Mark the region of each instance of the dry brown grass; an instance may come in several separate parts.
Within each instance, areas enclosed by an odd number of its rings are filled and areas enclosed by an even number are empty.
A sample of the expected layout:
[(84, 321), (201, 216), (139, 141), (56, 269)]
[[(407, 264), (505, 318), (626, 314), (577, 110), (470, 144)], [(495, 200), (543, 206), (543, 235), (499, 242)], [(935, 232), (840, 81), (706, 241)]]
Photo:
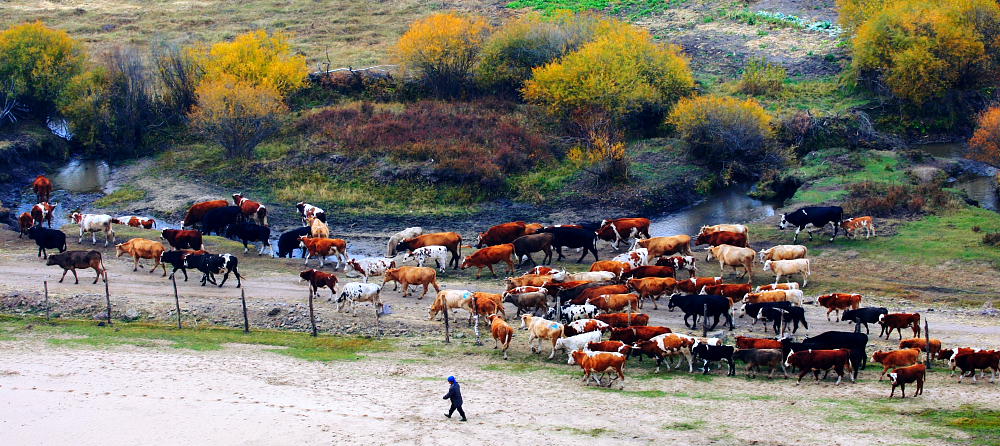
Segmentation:
[(27, 21), (41, 20), (50, 25), (65, 30), (75, 37), (88, 43), (92, 51), (97, 52), (113, 44), (128, 43), (146, 45), (158, 39), (189, 41), (215, 41), (231, 38), (240, 33), (260, 28), (291, 33), (294, 37), (295, 49), (307, 55), (311, 68), (329, 57), (333, 66), (359, 66), (386, 62), (387, 50), (413, 19), (438, 10), (454, 10), (487, 13), (493, 8), (490, 2), (483, 0), (447, 0), (439, 2), (426, 2), (418, 0), (383, 0), (379, 1), (335, 0), (204, 0), (200, 1), (178, 0), (5, 0), (0, 11), (0, 27)]

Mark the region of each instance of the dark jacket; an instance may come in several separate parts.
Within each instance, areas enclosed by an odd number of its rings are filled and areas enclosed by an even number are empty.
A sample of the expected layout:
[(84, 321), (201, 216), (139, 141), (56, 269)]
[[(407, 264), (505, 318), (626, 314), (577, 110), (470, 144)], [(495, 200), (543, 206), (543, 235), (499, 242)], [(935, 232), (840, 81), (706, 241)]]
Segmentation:
[(448, 392), (442, 399), (450, 399), (453, 405), (461, 405), (463, 402), (459, 382), (454, 382), (456, 383), (452, 383)]

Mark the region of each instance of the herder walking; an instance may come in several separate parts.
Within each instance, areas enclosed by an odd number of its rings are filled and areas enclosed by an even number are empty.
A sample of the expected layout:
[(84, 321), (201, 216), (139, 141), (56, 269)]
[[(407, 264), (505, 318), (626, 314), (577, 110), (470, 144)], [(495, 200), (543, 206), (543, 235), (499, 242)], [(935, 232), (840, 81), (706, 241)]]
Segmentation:
[(462, 408), (463, 401), (459, 384), (454, 376), (449, 376), (447, 379), (450, 384), (449, 392), (442, 399), (451, 399), (451, 405), (449, 411), (444, 415), (450, 419), (456, 409), (461, 416), (461, 421), (467, 421), (466, 415)]

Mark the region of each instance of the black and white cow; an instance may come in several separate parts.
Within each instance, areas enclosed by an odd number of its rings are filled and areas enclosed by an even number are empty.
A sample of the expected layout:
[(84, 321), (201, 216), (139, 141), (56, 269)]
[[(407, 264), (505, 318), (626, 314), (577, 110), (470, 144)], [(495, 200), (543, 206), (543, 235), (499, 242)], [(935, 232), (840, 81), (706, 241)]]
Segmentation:
[[(238, 258), (230, 254), (205, 254), (201, 255), (197, 254), (191, 254), (185, 259), (188, 268), (196, 269), (202, 272), (203, 276), (200, 283), (204, 287), (207, 282), (222, 287), (231, 273), (234, 274), (237, 280), (237, 288), (241, 288), (241, 281), (242, 277), (238, 270)], [(223, 279), (221, 283), (216, 283), (215, 274), (223, 274)]]
[(380, 299), (381, 284), (371, 283), (352, 282), (344, 285), (342, 291), (336, 300), (339, 304), (337, 312), (341, 312), (345, 307), (350, 307), (349, 311), (353, 313), (353, 307), (356, 302), (371, 302), (375, 307), (377, 314), (383, 311), (383, 305)]
[(873, 324), (878, 323), (880, 316), (889, 313), (887, 308), (883, 307), (864, 307), (852, 310), (845, 310), (841, 317), (841, 321), (850, 321), (856, 324), (864, 324), (866, 333), (870, 333), (869, 326), (868, 324)]
[[(779, 327), (784, 333), (789, 323), (793, 324), (792, 334), (796, 332), (800, 323), (808, 330), (808, 325), (806, 321), (803, 308), (798, 306), (780, 307), (767, 306), (760, 308), (757, 318), (766, 321), (770, 321), (775, 334), (779, 334)], [(765, 323), (765, 333), (767, 326)]]
[[(812, 234), (823, 229), (828, 224), (833, 225), (833, 234), (830, 240), (832, 243), (838, 233), (841, 221), (843, 220), (843, 208), (838, 206), (820, 207), (805, 207), (790, 213), (782, 214), (778, 227), (783, 230), (792, 227), (796, 228), (795, 236), (793, 238), (793, 243), (797, 241), (797, 236), (802, 230), (806, 230), (810, 240), (812, 240)], [(810, 226), (816, 229), (812, 231), (807, 230)]]
[(733, 356), (736, 349), (731, 346), (711, 345), (701, 342), (697, 342), (692, 349), (693, 356), (702, 359), (703, 363), (702, 369), (704, 374), (708, 374), (709, 370), (708, 366), (709, 362), (727, 361), (729, 366), (729, 371), (726, 376), (735, 376), (735, 371), (734, 360)]
[[(601, 312), (597, 307), (591, 304), (584, 304), (580, 305), (566, 305), (561, 308), (561, 317), (563, 321), (567, 323), (582, 319), (592, 319)], [(556, 320), (556, 309), (554, 305), (546, 314), (545, 318), (551, 320)]]
[(231, 224), (226, 228), (225, 237), (238, 240), (242, 242), (244, 246), (244, 254), (248, 253), (248, 243), (253, 242), (261, 244), (257, 255), (262, 255), (265, 250), (271, 250), (273, 256), (273, 249), (270, 244), (270, 227), (259, 225), (255, 223), (244, 222), (240, 223)]
[(179, 269), (184, 275), (184, 280), (188, 282), (187, 268), (189, 267), (185, 259), (190, 255), (190, 252), (179, 250), (172, 250), (170, 251), (165, 251), (161, 253), (160, 260), (161, 264), (168, 264), (172, 266), (173, 270), (170, 276), (171, 280)]
[(298, 202), (296, 205), (302, 219), (303, 224), (306, 224), (308, 217), (314, 217), (324, 223), (327, 223), (325, 211), (321, 208), (304, 202)]
[(752, 327), (755, 326), (759, 319), (760, 312), (762, 308), (790, 308), (793, 304), (788, 301), (783, 301), (779, 302), (743, 303), (739, 316), (740, 318), (747, 316), (752, 319), (750, 329), (752, 332)]

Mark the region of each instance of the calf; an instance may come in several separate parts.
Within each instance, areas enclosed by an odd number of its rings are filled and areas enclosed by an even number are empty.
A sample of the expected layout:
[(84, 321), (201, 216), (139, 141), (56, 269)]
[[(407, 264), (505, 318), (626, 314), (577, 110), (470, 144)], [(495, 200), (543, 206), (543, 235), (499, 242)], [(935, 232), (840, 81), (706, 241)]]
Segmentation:
[(398, 282), (403, 288), (403, 297), (409, 296), (409, 285), (423, 285), (423, 292), (418, 300), (423, 298), (428, 291), (428, 286), (433, 286), (436, 292), (439, 292), (441, 288), (436, 281), (436, 271), (431, 268), (421, 267), (403, 266), (401, 267), (388, 269), (385, 273), (383, 281), (383, 285), (390, 281)]
[(855, 310), (859, 308), (863, 296), (859, 294), (835, 293), (831, 294), (821, 295), (816, 299), (819, 305), (827, 309), (827, 317), (829, 322), (831, 312), (836, 312), (839, 321), (840, 319), (840, 311), (845, 310)]
[(514, 254), (514, 245), (510, 243), (485, 247), (466, 257), (461, 265), (461, 269), (464, 270), (470, 267), (477, 267), (477, 272), (476, 279), (480, 278), (483, 267), (488, 267), (493, 277), (497, 277), (492, 265), (503, 262), (507, 264), (509, 273), (513, 275), (514, 269), (514, 264), (511, 259)]
[(34, 226), (34, 220), (28, 212), (25, 212), (20, 215), (18, 219), (19, 229), (19, 238), (28, 234), (28, 230)]
[[(833, 234), (829, 240), (833, 242), (839, 230), (840, 224), (843, 219), (843, 208), (838, 206), (822, 207), (813, 206), (802, 208), (790, 213), (785, 214), (781, 214), (778, 228), (782, 230), (792, 227), (796, 228), (795, 234), (793, 238), (793, 243), (797, 242), (797, 236), (803, 230), (807, 230), (810, 241), (814, 232), (821, 230), (828, 224), (833, 225)], [(815, 231), (808, 231), (809, 226), (815, 228)]]
[(105, 235), (105, 247), (114, 240), (115, 233), (112, 227), (112, 216), (104, 214), (83, 214), (75, 212), (71, 214), (71, 220), (79, 226), (79, 238), (78, 243), (83, 244), (84, 233), (91, 233), (92, 237), (92, 244), (96, 246), (96, 232), (103, 232)]
[(781, 301), (779, 302), (744, 303), (743, 302), (739, 317), (749, 316), (752, 319), (750, 328), (750, 332), (759, 319), (760, 312), (762, 308), (781, 308), (786, 309), (791, 307), (793, 303), (786, 301)]
[(742, 349), (735, 351), (733, 356), (735, 360), (740, 360), (747, 364), (746, 371), (754, 373), (748, 377), (755, 378), (762, 364), (769, 367), (768, 379), (771, 379), (776, 366), (780, 366), (784, 378), (788, 378), (787, 371), (784, 362), (784, 357), (780, 348), (756, 348)]
[(306, 225), (311, 229), (309, 234), (311, 237), (324, 238), (330, 238), (330, 230), (328, 225), (323, 221), (315, 217), (310, 217), (306, 219)]
[(542, 312), (539, 314), (545, 314), (548, 309), (548, 298), (546, 292), (539, 288), (535, 288), (531, 290), (523, 290), (525, 292), (517, 292), (522, 290), (516, 289), (506, 291), (503, 295), (504, 302), (508, 302), (514, 304), (517, 308), (516, 316), (519, 316), (531, 307), (533, 313)]
[[(689, 373), (693, 373), (693, 369), (692, 354), (691, 350), (696, 340), (691, 337), (674, 333), (667, 333), (655, 337), (647, 341), (638, 341), (632, 348), (633, 355), (642, 354), (655, 358), (657, 363), (656, 373), (658, 373), (664, 359), (680, 356), (687, 360), (689, 367)], [(679, 360), (677, 364), (674, 368), (678, 368), (681, 365)], [(671, 360), (668, 364), (668, 369), (670, 366)]]
[(537, 265), (532, 256), (533, 253), (540, 252), (544, 253), (542, 264), (550, 264), (552, 261), (552, 243), (555, 235), (548, 233), (525, 235), (515, 239), (512, 243), (514, 247), (514, 254), (518, 261), (518, 266), (527, 261), (533, 265)]
[(630, 264), (629, 265), (631, 270), (632, 269), (647, 265), (649, 258), (648, 250), (645, 248), (639, 248), (618, 255), (613, 258), (612, 261)]
[(445, 268), (448, 264), (448, 260), (449, 252), (447, 247), (441, 246), (427, 246), (412, 250), (403, 256), (402, 262), (414, 260), (419, 267), (423, 267), (428, 259), (433, 259), (440, 272), (445, 272)]
[(866, 333), (870, 333), (869, 324), (878, 323), (882, 316), (888, 314), (888, 310), (883, 307), (866, 307), (857, 309), (844, 311), (841, 316), (841, 321), (850, 321), (856, 324), (864, 324)]
[(239, 207), (244, 218), (250, 220), (256, 221), (259, 225), (268, 226), (267, 214), (268, 215), (266, 207), (262, 203), (250, 200), (242, 195), (242, 193), (236, 193), (232, 195), (234, 203)]
[(107, 281), (107, 271), (103, 264), (102, 256), (100, 252), (95, 250), (89, 251), (67, 251), (48, 256), (46, 266), (57, 265), (61, 267), (64, 271), (58, 283), (62, 283), (67, 272), (72, 271), (75, 281), (75, 285), (79, 283), (78, 277), (76, 269), (81, 268), (91, 268), (95, 270), (96, 276), (93, 285), (101, 278)]
[[(528, 342), (531, 347), (532, 353), (541, 353), (541, 342), (543, 339), (551, 342), (552, 350), (548, 360), (554, 357), (556, 343), (559, 338), (563, 337), (564, 331), (563, 325), (559, 323), (530, 315), (525, 314), (520, 316), (522, 323), (520, 328), (528, 330), (529, 332)], [(531, 344), (533, 340), (536, 341), (535, 345)]]
[(920, 320), (920, 313), (891, 313), (881, 315), (878, 320), (888, 340), (892, 330), (896, 330), (902, 341), (901, 330), (908, 327), (912, 329), (913, 333), (913, 337), (919, 337), (921, 332), (919, 324)]
[(564, 334), (570, 336), (591, 331), (606, 331), (610, 329), (610, 325), (602, 321), (595, 319), (580, 319), (571, 322), (565, 325)]
[(602, 333), (599, 331), (592, 331), (568, 337), (564, 337), (557, 339), (554, 348), (556, 350), (561, 350), (566, 351), (568, 356), (567, 360), (567, 364), (574, 364), (572, 352), (579, 350), (584, 350), (590, 342), (600, 342)]
[(45, 228), (38, 226), (34, 226), (28, 230), (28, 238), (34, 241), (38, 247), (38, 257), (48, 258), (47, 249), (56, 249), (61, 253), (67, 251), (66, 235), (63, 231)]
[[(836, 350), (809, 350), (794, 352), (790, 353), (785, 363), (785, 367), (797, 367), (800, 371), (798, 378), (797, 383), (801, 383), (801, 379), (810, 372), (814, 373), (815, 380), (819, 382), (819, 372), (834, 369), (838, 377), (835, 385), (840, 384), (844, 375), (845, 368), (851, 372), (851, 360), (850, 362), (851, 351), (846, 349), (838, 349)], [(854, 377), (850, 378), (854, 383)]]
[(392, 268), (396, 268), (396, 262), (388, 258), (368, 258), (358, 259), (352, 258), (348, 261), (348, 266), (363, 276), (363, 281), (367, 284), (369, 276), (380, 276), (384, 275), (385, 271)]
[(309, 282), (311, 293), (316, 294), (319, 288), (327, 287), (331, 293), (331, 301), (336, 297), (336, 285), (338, 282), (338, 278), (333, 274), (319, 271), (315, 269), (309, 269), (299, 273), (300, 279)]
[[(591, 319), (601, 312), (601, 310), (597, 306), (589, 304), (585, 304), (583, 305), (568, 305), (560, 308), (559, 311), (561, 314), (560, 319), (564, 322), (570, 322), (582, 319)], [(555, 306), (546, 312), (546, 318), (549, 319), (555, 320), (557, 311)]]
[(161, 231), (160, 238), (167, 241), (169, 245), (176, 249), (184, 249), (199, 250), (203, 249), (202, 233), (197, 230), (187, 230), (165, 229)]
[(841, 225), (844, 229), (846, 234), (853, 239), (856, 238), (855, 232), (860, 229), (864, 230), (866, 240), (876, 235), (873, 220), (871, 216), (864, 216), (862, 217), (849, 218), (841, 222)]
[(712, 345), (705, 343), (697, 342), (692, 349), (692, 353), (694, 357), (702, 359), (703, 363), (702, 369), (704, 374), (708, 374), (709, 370), (708, 366), (709, 362), (727, 361), (729, 366), (729, 371), (726, 376), (735, 376), (734, 357), (734, 349), (732, 346)]
[(178, 250), (174, 251), (165, 251), (160, 255), (160, 264), (168, 264), (172, 266), (173, 270), (169, 277), (172, 279), (177, 271), (181, 270), (184, 275), (184, 280), (188, 281), (186, 257), (193, 254), (202, 255), (207, 254), (207, 252), (202, 250)]
[(669, 257), (659, 257), (655, 263), (656, 266), (671, 266), (677, 271), (685, 270), (689, 273), (689, 278), (694, 278), (697, 274), (696, 258), (692, 256), (671, 256)]
[(163, 271), (163, 277), (166, 277), (166, 265), (161, 262), (161, 255), (167, 250), (161, 243), (150, 240), (139, 238), (134, 238), (124, 243), (116, 245), (117, 257), (120, 257), (125, 254), (129, 254), (134, 260), (134, 273), (140, 266), (139, 259), (154, 259), (154, 265), (149, 272), (153, 273), (157, 267), (162, 267)]
[(919, 359), (920, 350), (911, 348), (885, 352), (880, 349), (872, 354), (872, 361), (882, 364), (884, 368), (879, 377), (880, 382), (884, 376), (891, 368), (909, 366), (917, 363)]
[(905, 385), (911, 383), (916, 382), (917, 388), (914, 396), (923, 394), (923, 387), (926, 376), (926, 365), (922, 364), (917, 364), (906, 367), (898, 368), (894, 369), (892, 373), (889, 374), (889, 378), (892, 385), (892, 389), (889, 395), (891, 399), (897, 386), (901, 387), (901, 398), (905, 398)]
[(334, 269), (338, 269), (342, 267), (346, 269), (347, 261), (349, 257), (347, 253), (347, 242), (342, 239), (318, 238), (313, 238), (302, 236), (300, 240), (308, 253), (305, 260), (304, 264), (308, 265), (308, 260), (314, 257), (318, 257), (320, 269), (324, 266), (326, 257), (331, 256), (336, 256), (336, 263)]
[(197, 268), (204, 273), (207, 271), (210, 277), (214, 277), (215, 274), (223, 274), (223, 279), (218, 285), (221, 289), (227, 280), (230, 274), (234, 274), (237, 281), (236, 289), (241, 287), (241, 281), (243, 277), (238, 270), (238, 257), (227, 253), (219, 255), (213, 254), (205, 255), (202, 265), (202, 267)]
[(338, 309), (339, 313), (347, 306), (349, 306), (349, 312), (353, 313), (355, 303), (362, 302), (371, 302), (376, 312), (376, 316), (383, 311), (383, 304), (380, 299), (381, 286), (373, 283), (366, 283), (354, 282), (345, 284), (337, 300), (339, 304)]
[(514, 334), (514, 330), (500, 315), (495, 314), (487, 316), (487, 317), (491, 325), (491, 334), (495, 341), (494, 349), (496, 349), (502, 345), (503, 358), (507, 361), (508, 357), (507, 352)]
[(576, 351), (571, 354), (575, 362), (580, 365), (584, 372), (582, 381), (586, 382), (591, 376), (597, 383), (599, 387), (603, 385), (597, 376), (591, 375), (595, 372), (603, 372), (610, 370), (616, 373), (617, 377), (620, 381), (620, 389), (624, 389), (624, 376), (623, 372), (626, 358), (624, 354), (609, 352), (596, 352)]
[(302, 219), (303, 224), (306, 224), (308, 218), (313, 217), (325, 223), (327, 221), (325, 212), (322, 208), (303, 202), (298, 202), (296, 207)]
[(270, 227), (247, 222), (228, 225), (224, 234), (227, 238), (239, 240), (244, 246), (244, 254), (248, 253), (248, 243), (253, 242), (259, 242), (260, 246), (258, 251), (258, 255), (262, 255), (265, 250), (271, 249), (272, 256), (274, 253), (270, 243)]

